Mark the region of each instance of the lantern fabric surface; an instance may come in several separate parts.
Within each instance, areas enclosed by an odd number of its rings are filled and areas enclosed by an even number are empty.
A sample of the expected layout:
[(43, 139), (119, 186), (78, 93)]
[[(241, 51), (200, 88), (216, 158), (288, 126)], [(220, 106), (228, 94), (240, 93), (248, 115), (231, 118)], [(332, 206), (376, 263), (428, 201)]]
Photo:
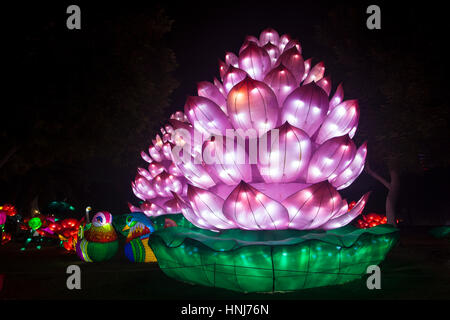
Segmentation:
[[(220, 78), (211, 82), (203, 81), (198, 84), (197, 96), (188, 97), (183, 110), (170, 115), (170, 121), (152, 141), (147, 153), (142, 150), (141, 155), (149, 168), (140, 167), (132, 186), (133, 193), (144, 202), (138, 207), (134, 206), (132, 211), (140, 211), (150, 217), (182, 212), (189, 221), (201, 228), (218, 231), (233, 228), (248, 230), (320, 229), (339, 228), (351, 222), (362, 211), (368, 195), (361, 197), (362, 208), (347, 215), (353, 219), (336, 217), (346, 204), (336, 191), (348, 187), (362, 172), (367, 152), (367, 145), (356, 146), (352, 139), (356, 132), (359, 118), (359, 107), (356, 100), (345, 100), (342, 83), (332, 92), (331, 76), (325, 74), (324, 62), (312, 63), (311, 59), (303, 59), (301, 43), (270, 28), (263, 31), (259, 37), (248, 36), (238, 55), (228, 51), (219, 65)], [(300, 202), (292, 201), (296, 194), (306, 198)], [(309, 190), (318, 190), (308, 200)], [(319, 206), (317, 215), (312, 212), (315, 205)], [(294, 219), (289, 212), (296, 212)]]
[(112, 223), (112, 215), (108, 212), (99, 212), (93, 216), (91, 223), (84, 226), (80, 226), (81, 230), (79, 231), (78, 238), (76, 245), (76, 252), (79, 258), (87, 262), (106, 261), (114, 257), (117, 252), (119, 244), (118, 243), (118, 238)]
[(126, 243), (124, 248), (126, 257), (133, 262), (156, 262), (156, 258), (152, 250), (147, 243), (150, 235), (154, 230), (153, 224), (149, 218), (142, 213), (135, 212), (129, 214), (125, 219), (125, 224), (122, 231), (127, 231), (126, 238)]
[[(133, 193), (142, 201), (139, 206), (129, 205), (131, 213), (142, 212), (154, 221), (155, 231), (149, 237), (149, 244), (165, 273), (180, 280), (248, 292), (259, 291), (268, 292), (292, 290), (316, 286), (342, 283), (359, 277), (366, 265), (379, 263), (394, 243), (394, 229), (387, 226), (355, 231), (349, 224), (363, 212), (370, 193), (363, 194), (351, 209), (338, 191), (351, 185), (363, 171), (368, 144), (356, 145), (353, 141), (359, 121), (359, 106), (356, 100), (344, 100), (344, 90), (341, 84), (333, 91), (331, 77), (325, 73), (325, 63), (303, 58), (301, 43), (268, 27), (258, 37), (247, 36), (238, 53), (226, 52), (224, 61), (219, 59), (219, 78), (198, 84), (198, 96), (188, 97), (183, 110), (175, 112), (152, 141), (147, 152), (140, 152), (146, 167), (138, 168), (138, 174), (131, 184)], [(175, 218), (181, 212), (183, 219)]]
[[(219, 234), (184, 223), (185, 227), (166, 228), (160, 227), (150, 238), (149, 242), (157, 257), (160, 267), (166, 275), (182, 281), (244, 292), (271, 292), (290, 291), (314, 287), (340, 284), (359, 279), (365, 274), (368, 266), (380, 263), (398, 239), (398, 230), (387, 224), (368, 229), (359, 229), (352, 226), (326, 231), (315, 230), (311, 231), (290, 230), (270, 231), (248, 231), (236, 229), (223, 231)], [(162, 226), (162, 217), (158, 217)]]

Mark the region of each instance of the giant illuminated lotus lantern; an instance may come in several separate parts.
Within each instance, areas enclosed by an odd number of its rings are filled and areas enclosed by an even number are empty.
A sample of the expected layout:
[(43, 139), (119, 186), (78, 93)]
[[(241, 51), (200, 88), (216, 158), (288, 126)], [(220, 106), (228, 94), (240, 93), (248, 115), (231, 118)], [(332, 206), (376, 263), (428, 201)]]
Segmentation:
[(355, 279), (354, 274), (361, 274), (367, 265), (380, 262), (394, 242), (394, 229), (387, 227), (366, 231), (343, 228), (362, 212), (369, 195), (365, 193), (351, 210), (338, 191), (349, 186), (362, 172), (367, 152), (366, 142), (357, 147), (352, 139), (356, 133), (360, 110), (356, 100), (345, 100), (342, 84), (332, 93), (331, 77), (325, 75), (324, 63), (311, 64), (311, 59), (304, 60), (300, 43), (286, 35), (280, 36), (274, 29), (266, 29), (258, 37), (248, 36), (237, 54), (226, 52), (225, 61), (219, 61), (220, 80), (198, 82), (198, 95), (188, 97), (183, 110), (174, 113), (152, 142), (147, 153), (143, 151), (140, 156), (148, 163), (148, 168), (140, 168), (132, 187), (134, 194), (142, 201), (140, 207), (130, 206), (130, 210), (143, 212), (155, 220), (157, 216), (183, 213), (184, 227), (157, 229), (149, 241), (161, 267), (167, 274), (182, 280), (241, 291), (284, 291), (323, 285), (337, 284)]

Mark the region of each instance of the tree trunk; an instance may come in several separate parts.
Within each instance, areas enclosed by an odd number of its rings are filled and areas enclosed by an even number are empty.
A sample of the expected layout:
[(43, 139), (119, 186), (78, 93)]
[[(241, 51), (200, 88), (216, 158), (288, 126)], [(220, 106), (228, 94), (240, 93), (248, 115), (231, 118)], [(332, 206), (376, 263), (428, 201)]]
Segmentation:
[(396, 216), (396, 207), (399, 191), (400, 186), (399, 181), (399, 175), (397, 170), (395, 169), (391, 169), (389, 170), (390, 174), (390, 186), (386, 200), (386, 215), (388, 224), (391, 224), (395, 226), (397, 225)]
[(394, 167), (390, 167), (389, 170), (390, 178), (391, 178), (389, 182), (387, 181), (381, 176), (372, 170), (366, 161), (365, 171), (378, 181), (384, 185), (388, 190), (388, 194), (386, 200), (386, 211), (387, 223), (395, 226), (397, 225), (396, 216), (396, 205), (400, 187), (399, 174), (398, 170)]
[(10, 148), (4, 157), (0, 159), (0, 168), (4, 166), (11, 158), (16, 152), (18, 149), (18, 147), (14, 146), (11, 148)]

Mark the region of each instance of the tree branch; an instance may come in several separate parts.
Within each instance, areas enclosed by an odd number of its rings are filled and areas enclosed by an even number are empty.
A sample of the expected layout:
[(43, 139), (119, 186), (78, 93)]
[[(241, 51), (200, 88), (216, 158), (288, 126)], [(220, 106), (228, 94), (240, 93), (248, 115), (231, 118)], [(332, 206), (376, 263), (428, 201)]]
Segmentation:
[(367, 160), (366, 163), (364, 170), (370, 175), (381, 183), (389, 190), (391, 189), (391, 184), (385, 179), (371, 169)]
[(16, 152), (18, 149), (18, 147), (16, 146), (12, 146), (14, 147), (10, 148), (6, 155), (1, 159), (0, 164), (0, 168), (2, 168), (8, 161)]

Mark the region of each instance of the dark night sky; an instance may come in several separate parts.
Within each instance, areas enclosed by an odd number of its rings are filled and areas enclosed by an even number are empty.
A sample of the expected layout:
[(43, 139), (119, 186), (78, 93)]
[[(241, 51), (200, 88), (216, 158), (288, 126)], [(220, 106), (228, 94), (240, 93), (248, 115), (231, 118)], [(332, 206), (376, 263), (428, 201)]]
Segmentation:
[[(305, 58), (312, 57), (326, 61), (328, 55), (332, 54), (332, 50), (314, 41), (313, 35), (315, 25), (327, 19), (327, 10), (333, 7), (353, 7), (361, 12), (361, 22), (354, 28), (365, 28), (365, 21), (367, 17), (365, 10), (371, 1), (306, 1), (191, 1), (166, 1), (126, 2), (78, 1), (64, 1), (24, 2), (12, 4), (3, 22), (14, 47), (21, 47), (24, 39), (36, 30), (36, 25), (45, 25), (51, 28), (55, 28), (80, 42), (82, 47), (82, 31), (75, 36), (65, 29), (65, 9), (70, 4), (79, 4), (82, 10), (82, 28), (89, 28), (90, 23), (98, 19), (108, 20), (108, 16), (120, 16), (128, 13), (145, 12), (156, 5), (163, 7), (170, 18), (174, 20), (173, 28), (167, 38), (168, 46), (175, 51), (178, 67), (175, 74), (181, 84), (172, 96), (173, 102), (170, 107), (174, 110), (182, 109), (186, 96), (196, 94), (196, 85), (198, 81), (211, 80), (219, 75), (217, 59), (223, 59), (225, 51), (237, 52), (246, 34), (258, 36), (263, 28), (274, 27), (280, 34), (288, 33), (302, 43)], [(444, 10), (437, 4), (427, 6), (408, 1), (377, 1), (382, 9), (382, 30), (374, 31), (367, 31), (367, 36), (376, 38), (381, 43), (392, 41), (408, 32), (413, 32), (415, 23), (423, 20), (430, 38), (437, 42), (441, 41), (441, 36), (445, 27)], [(440, 52), (428, 52), (426, 59), (444, 60), (444, 51)], [(73, 53), (75, 57), (87, 53), (81, 48), (75, 48)]]
[[(169, 16), (175, 19), (172, 32), (169, 36), (170, 45), (175, 50), (179, 67), (176, 73), (182, 84), (173, 95), (174, 108), (182, 108), (186, 95), (195, 93), (195, 83), (204, 80), (211, 81), (214, 76), (218, 77), (218, 66), (217, 59), (224, 59), (225, 51), (231, 51), (237, 53), (246, 35), (258, 35), (264, 28), (271, 27), (277, 30), (280, 34), (287, 33), (301, 42), (303, 47), (303, 54), (305, 58), (313, 57), (320, 60), (325, 59), (331, 52), (330, 48), (323, 47), (313, 39), (315, 25), (327, 19), (327, 10), (332, 6), (336, 6), (336, 1), (242, 1), (226, 6), (219, 3), (229, 4), (231, 2), (212, 2), (197, 4), (189, 2), (162, 5), (167, 9)], [(373, 37), (379, 37), (379, 41), (385, 41), (397, 35), (402, 28), (397, 19), (405, 22), (405, 17), (396, 15), (402, 8), (390, 5), (388, 10), (382, 10), (383, 25), (384, 29), (367, 35)], [(362, 1), (347, 4), (361, 11), (361, 25), (356, 27), (365, 28), (365, 10), (370, 2)], [(345, 6), (345, 2), (341, 2), (340, 6)]]
[[(315, 41), (313, 36), (315, 25), (327, 19), (327, 10), (332, 7), (338, 6), (350, 6), (360, 11), (361, 15), (360, 25), (356, 25), (355, 28), (365, 28), (367, 15), (364, 10), (374, 1), (319, 1), (240, 1), (230, 5), (228, 1), (210, 1), (206, 3), (182, 2), (171, 3), (163, 5), (166, 9), (169, 16), (175, 19), (172, 32), (169, 36), (170, 46), (175, 50), (179, 66), (176, 74), (182, 85), (176, 90), (173, 96), (173, 108), (180, 108), (184, 105), (185, 97), (196, 92), (195, 82), (206, 80), (211, 81), (214, 76), (218, 77), (218, 69), (217, 58), (224, 59), (225, 50), (237, 53), (243, 40), (246, 35), (258, 35), (264, 28), (271, 27), (277, 30), (280, 34), (287, 33), (301, 42), (303, 47), (303, 54), (305, 58), (313, 57), (327, 62), (327, 56), (331, 54), (331, 49), (323, 46)], [(416, 22), (424, 21), (431, 39), (439, 40), (445, 25), (442, 12), (438, 6), (422, 6), (416, 3), (403, 1), (379, 1), (375, 3), (382, 7), (382, 30), (374, 31), (367, 31), (367, 36), (375, 38), (381, 43), (392, 41), (406, 33), (413, 32)], [(433, 59), (440, 60), (444, 52), (431, 52), (427, 59)]]
[[(83, 42), (83, 30), (88, 30), (90, 25), (99, 19), (106, 21), (111, 17), (151, 11), (155, 5), (163, 7), (170, 18), (174, 20), (173, 28), (166, 38), (167, 46), (173, 49), (176, 55), (178, 67), (174, 75), (181, 84), (172, 94), (171, 111), (182, 110), (187, 95), (196, 95), (196, 83), (203, 80), (212, 81), (213, 77), (218, 77), (218, 58), (223, 59), (226, 51), (237, 52), (246, 35), (258, 35), (264, 29), (271, 26), (281, 34), (288, 33), (302, 43), (304, 58), (313, 57), (324, 61), (335, 83), (345, 80), (333, 73), (333, 66), (327, 65), (327, 60), (333, 53), (332, 49), (318, 43), (314, 36), (315, 25), (327, 19), (327, 10), (333, 6), (342, 7), (350, 6), (361, 12), (360, 23), (354, 28), (365, 28), (367, 6), (374, 3), (382, 8), (382, 30), (367, 31), (367, 36), (376, 39), (382, 45), (386, 45), (407, 33), (415, 32), (416, 23), (421, 22), (430, 41), (440, 44), (441, 49), (429, 53), (426, 42), (421, 49), (425, 60), (434, 61), (439, 68), (446, 61), (442, 38), (446, 28), (445, 12), (439, 3), (429, 5), (414, 3), (407, 1), (376, 1), (324, 1), (320, 0), (302, 1), (211, 1), (207, 2), (189, 1), (133, 2), (135, 1), (117, 2), (73, 0), (69, 1), (54, 1), (24, 2), (9, 4), (4, 8), (3, 29), (7, 34), (7, 45), (4, 49), (13, 56), (6, 67), (20, 70), (20, 58), (22, 53), (28, 51), (26, 39), (48, 29), (56, 29), (59, 37), (65, 41), (61, 44), (67, 46), (72, 38), (78, 46), (70, 47), (72, 51), (66, 58), (76, 61), (76, 67), (83, 68), (85, 59), (90, 57), (89, 45)], [(82, 11), (82, 30), (77, 33), (66, 29), (65, 24), (67, 16), (66, 9), (69, 4), (79, 4)], [(16, 97), (27, 93), (30, 88), (23, 88), (23, 77), (27, 77), (27, 69), (13, 74), (11, 81), (18, 91)], [(63, 82), (65, 76), (71, 76), (71, 70), (60, 70), (56, 72)], [(7, 119), (8, 107), (14, 104), (17, 99), (12, 99), (10, 104), (2, 106), (2, 113)], [(42, 83), (46, 81), (49, 73), (44, 72), (40, 75)], [(67, 54), (67, 48), (60, 51)], [(343, 33), (342, 40), (347, 37)]]

